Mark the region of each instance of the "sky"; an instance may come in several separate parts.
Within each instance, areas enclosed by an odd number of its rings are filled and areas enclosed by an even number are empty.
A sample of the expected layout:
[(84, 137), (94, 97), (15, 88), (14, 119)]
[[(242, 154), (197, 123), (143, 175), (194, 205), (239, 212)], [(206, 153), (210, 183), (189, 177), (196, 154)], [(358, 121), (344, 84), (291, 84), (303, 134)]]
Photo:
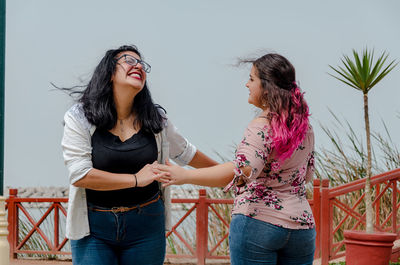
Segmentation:
[[(362, 94), (328, 75), (331, 71), (328, 65), (340, 65), (343, 54), (350, 55), (353, 49), (360, 51), (366, 47), (374, 49), (377, 56), (387, 50), (390, 59), (400, 61), (400, 15), (400, 1), (343, 0), (331, 1), (315, 0), (291, 1), (251, 0), (247, 1), (219, 0), (186, 1), (182, 0), (118, 0), (114, 1), (102, 0), (7, 0), (6, 5), (5, 139), (5, 186), (17, 187), (40, 186), (68, 186), (67, 170), (64, 165), (60, 146), (63, 130), (62, 122), (64, 113), (74, 103), (70, 97), (52, 87), (51, 82), (59, 86), (68, 87), (87, 84), (94, 69), (107, 50), (126, 44), (136, 44), (152, 68), (147, 81), (154, 100), (166, 109), (169, 118), (187, 139), (208, 155), (218, 160), (220, 155), (227, 159), (232, 159), (235, 144), (239, 142), (248, 123), (255, 115), (255, 109), (247, 103), (248, 90), (245, 86), (251, 68), (234, 66), (238, 59), (258, 57), (270, 52), (277, 52), (289, 59), (296, 69), (296, 78), (305, 94), (312, 115), (311, 122), (315, 130), (317, 150), (330, 144), (319, 125), (333, 126), (331, 111), (343, 120), (347, 119), (359, 136), (364, 137), (363, 103)], [(382, 130), (382, 119), (386, 123), (395, 143), (400, 141), (400, 106), (400, 65), (370, 91), (370, 114), (372, 130)]]

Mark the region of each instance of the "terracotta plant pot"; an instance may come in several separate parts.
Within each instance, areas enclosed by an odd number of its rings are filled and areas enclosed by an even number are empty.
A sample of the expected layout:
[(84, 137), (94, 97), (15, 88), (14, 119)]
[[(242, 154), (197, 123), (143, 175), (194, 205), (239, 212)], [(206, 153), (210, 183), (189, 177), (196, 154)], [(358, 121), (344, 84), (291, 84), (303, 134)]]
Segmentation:
[(346, 265), (364, 265), (368, 264), (373, 265), (388, 265), (389, 263), (392, 252), (393, 242), (396, 240), (397, 234), (394, 233), (378, 232), (371, 233), (369, 234), (364, 231), (359, 231), (345, 230), (344, 234), (346, 249)]

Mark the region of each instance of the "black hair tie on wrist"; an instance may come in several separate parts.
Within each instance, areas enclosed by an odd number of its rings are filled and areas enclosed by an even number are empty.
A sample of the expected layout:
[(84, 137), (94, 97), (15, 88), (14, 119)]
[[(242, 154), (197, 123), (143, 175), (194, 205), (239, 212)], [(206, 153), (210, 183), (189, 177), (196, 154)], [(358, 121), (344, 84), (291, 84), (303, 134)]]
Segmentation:
[(135, 178), (135, 186), (134, 186), (136, 189), (137, 185), (137, 178), (136, 174), (133, 174), (133, 175)]

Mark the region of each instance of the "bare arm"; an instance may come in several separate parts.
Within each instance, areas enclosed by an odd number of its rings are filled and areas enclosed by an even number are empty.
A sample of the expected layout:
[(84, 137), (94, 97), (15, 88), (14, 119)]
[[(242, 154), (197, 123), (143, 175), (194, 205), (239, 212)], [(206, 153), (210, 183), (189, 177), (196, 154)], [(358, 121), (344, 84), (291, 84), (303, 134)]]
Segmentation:
[(148, 164), (139, 171), (136, 175), (136, 180), (134, 174), (124, 174), (112, 173), (105, 171), (96, 169), (92, 169), (81, 179), (72, 184), (77, 187), (86, 188), (102, 191), (115, 190), (127, 188), (138, 187), (143, 187), (148, 185), (157, 179), (162, 180), (164, 176), (168, 174), (167, 172), (157, 174), (158, 171), (153, 168), (153, 166)]
[(228, 161), (227, 163), (205, 168), (191, 170), (187, 170), (187, 175), (186, 180), (187, 178), (187, 184), (192, 184), (205, 186), (216, 187), (224, 187), (233, 179), (234, 175), (233, 168), (234, 170), (234, 164)]
[(214, 166), (219, 164), (218, 163), (198, 150), (197, 150), (194, 156), (190, 162), (189, 161), (189, 165), (195, 168), (201, 168)]
[[(105, 171), (92, 168), (82, 179), (75, 182), (73, 185), (79, 187), (105, 191), (110, 190), (114, 190), (135, 187), (135, 179), (134, 174), (124, 174), (112, 173)], [(137, 183), (137, 187), (142, 187), (150, 184), (153, 180), (158, 180), (162, 181), (164, 176), (168, 175), (168, 172), (161, 173), (152, 167), (151, 165), (147, 165), (136, 174)], [(199, 151), (196, 151), (194, 156), (189, 165), (196, 168), (207, 167), (218, 165), (218, 163)], [(159, 173), (156, 177), (157, 173)]]
[(120, 174), (112, 173), (92, 168), (82, 179), (81, 179), (72, 184), (77, 187), (86, 188), (103, 191), (110, 190), (114, 190), (135, 187), (135, 179), (133, 174)]
[[(234, 175), (234, 163), (230, 162), (225, 163), (210, 167), (188, 170), (181, 167), (177, 165), (172, 165), (167, 160), (166, 165), (158, 165), (154, 167), (164, 172), (170, 173), (163, 180), (159, 180), (165, 183), (164, 186), (186, 184), (192, 184), (204, 186), (217, 187), (223, 187), (227, 185), (233, 179)], [(243, 170), (243, 173), (248, 174), (252, 168), (246, 166)]]
[[(245, 132), (244, 137), (236, 153), (236, 157), (234, 161), (209, 167), (190, 170), (187, 170), (176, 165), (172, 165), (166, 161), (166, 165), (159, 165), (155, 167), (163, 172), (168, 172), (170, 175), (165, 177), (166, 181), (160, 180), (166, 186), (170, 185), (191, 184), (215, 187), (221, 187), (225, 186), (231, 182), (235, 175), (235, 171), (239, 178), (237, 183), (240, 184), (255, 176), (252, 172), (261, 172), (265, 164), (265, 160), (269, 155), (271, 148), (267, 148), (267, 142), (264, 133), (265, 120), (261, 122), (256, 120), (249, 124), (249, 125)], [(238, 166), (241, 170), (236, 170)], [(195, 157), (193, 160), (196, 161)]]

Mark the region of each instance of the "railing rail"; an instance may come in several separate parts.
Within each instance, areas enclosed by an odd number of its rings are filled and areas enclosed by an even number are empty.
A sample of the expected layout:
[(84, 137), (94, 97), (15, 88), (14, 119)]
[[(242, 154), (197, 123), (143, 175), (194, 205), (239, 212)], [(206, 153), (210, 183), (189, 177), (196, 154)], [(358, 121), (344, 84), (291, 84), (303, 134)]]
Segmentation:
[[(10, 252), (11, 258), (17, 258), (17, 254), (33, 254), (56, 255), (67, 255), (71, 253), (61, 250), (67, 242), (67, 239), (64, 237), (60, 244), (59, 237), (60, 237), (59, 233), (60, 221), (59, 223), (60, 211), (65, 217), (67, 214), (67, 210), (60, 204), (69, 202), (67, 198), (21, 198), (17, 197), (18, 194), (16, 189), (9, 189), (9, 197), (6, 201), (6, 207), (8, 210), (8, 228), (9, 232), (8, 239), (10, 246)], [(23, 205), (23, 203), (50, 203), (50, 205), (37, 222), (35, 219)], [(48, 250), (36, 250), (24, 249), (24, 246), (36, 231), (45, 243)], [(54, 228), (52, 240), (51, 241), (39, 226), (50, 216), (51, 212), (54, 212)], [(26, 235), (22, 238), (19, 229), (20, 215), (23, 214), (32, 227)]]
[[(15, 259), (19, 253), (32, 254), (65, 255), (71, 253), (62, 250), (68, 240), (64, 235), (60, 235), (60, 218), (66, 216), (66, 211), (62, 204), (67, 204), (68, 198), (19, 198), (16, 189), (10, 189), (10, 194), (7, 200), (9, 230), (10, 256)], [(309, 200), (315, 219), (317, 235), (315, 257), (321, 257), (321, 264), (326, 265), (330, 260), (344, 255), (343, 248), (344, 242), (340, 235), (344, 229), (360, 229), (365, 223), (365, 214), (361, 207), (364, 195), (361, 191), (364, 187), (365, 179), (357, 180), (338, 187), (329, 187), (329, 180), (313, 180), (313, 199)], [(215, 208), (215, 204), (232, 204), (234, 199), (216, 199), (208, 198), (205, 190), (199, 190), (199, 198), (172, 198), (172, 204), (192, 204), (166, 234), (167, 239), (173, 235), (177, 237), (189, 254), (167, 254), (167, 258), (190, 258), (197, 259), (199, 265), (205, 264), (205, 259), (229, 259), (229, 256), (216, 253), (217, 248), (226, 240), (229, 234), (229, 220), (225, 219)], [(375, 196), (373, 203), (376, 215), (376, 223), (374, 227), (378, 230), (399, 233), (399, 227), (397, 217), (400, 202), (398, 194), (400, 178), (400, 168), (372, 177), (371, 183)], [(195, 242), (190, 243), (178, 230), (184, 221), (195, 212), (196, 214), (196, 235)], [(36, 222), (22, 204), (30, 202), (43, 203), (51, 203), (46, 212)], [(23, 247), (35, 231), (42, 237), (47, 246), (48, 251), (28, 250)], [(209, 222), (212, 214), (222, 223), (225, 233), (211, 243), (209, 236)], [(51, 241), (41, 230), (40, 225), (54, 210), (54, 236)], [(23, 215), (28, 220), (32, 227), (25, 237), (21, 238), (18, 222)], [(361, 193), (353, 202), (353, 206), (340, 198), (356, 192)], [(390, 212), (388, 212), (388, 198), (390, 198)], [(337, 218), (334, 226), (334, 217)], [(340, 220), (336, 217), (340, 215)]]
[[(365, 178), (361, 179), (359, 179), (346, 184), (345, 184), (335, 187), (330, 188), (330, 198), (336, 197), (348, 193), (362, 189), (364, 189), (365, 185)], [(385, 182), (385, 181), (398, 180), (400, 176), (400, 168), (398, 169), (397, 169), (380, 174), (371, 177), (371, 186)]]
[[(70, 255), (70, 252), (62, 250), (68, 240), (63, 234), (60, 239), (60, 215), (66, 217), (67, 212), (62, 204), (67, 204), (68, 198), (19, 198), (17, 189), (9, 189), (9, 197), (6, 201), (6, 208), (8, 211), (8, 228), (9, 232), (8, 239), (10, 246), (10, 257), (15, 260), (19, 254), (65, 255)], [(220, 244), (227, 239), (228, 233), (222, 236), (214, 246), (209, 246), (208, 241), (208, 226), (209, 212), (214, 213), (221, 221), (225, 226), (229, 228), (228, 221), (223, 218), (216, 210), (213, 205), (216, 204), (233, 204), (233, 199), (215, 199), (207, 198), (206, 190), (199, 190), (199, 198), (172, 198), (172, 204), (194, 204), (186, 212), (166, 234), (166, 239), (174, 233), (189, 251), (190, 255), (180, 254), (167, 254), (167, 258), (193, 258), (198, 260), (198, 264), (205, 264), (206, 258), (217, 259), (229, 259), (228, 255), (216, 255), (214, 253)], [(192, 247), (178, 231), (178, 228), (191, 213), (196, 212), (196, 247)], [(23, 204), (25, 203), (45, 203), (50, 204), (45, 211), (40, 217), (35, 219), (30, 212)], [(42, 250), (24, 249), (28, 241), (34, 233), (38, 234), (48, 250)], [(53, 235), (50, 239), (40, 227), (46, 219), (54, 217), (53, 222), (54, 228)], [(30, 225), (29, 231), (22, 237), (19, 230), (21, 217), (24, 217)], [(54, 216), (50, 216), (52, 212)]]
[[(225, 255), (214, 255), (213, 253), (218, 247), (227, 237), (228, 233), (222, 236), (215, 246), (208, 246), (208, 227), (209, 211), (214, 212), (224, 225), (229, 228), (229, 224), (227, 222), (215, 209), (211, 204), (233, 204), (233, 199), (213, 199), (207, 198), (206, 190), (199, 190), (199, 197), (195, 199), (175, 198), (172, 199), (172, 203), (190, 203), (194, 204), (178, 221), (166, 235), (167, 239), (171, 234), (175, 234), (179, 239), (187, 248), (190, 251), (191, 255), (174, 254), (166, 254), (167, 258), (198, 258), (198, 264), (205, 264), (205, 259), (209, 258), (216, 259), (229, 259), (229, 256)], [(196, 249), (193, 249), (192, 247), (177, 230), (177, 229), (188, 216), (196, 210)]]
[[(365, 179), (361, 179), (336, 187), (329, 187), (329, 180), (325, 179), (321, 181), (319, 188), (317, 187), (318, 183), (314, 181), (314, 199), (319, 205), (314, 205), (314, 215), (316, 219), (317, 227), (317, 241), (316, 256), (320, 255), (322, 265), (328, 264), (329, 260), (337, 258), (345, 255), (344, 248), (343, 230), (360, 230), (365, 224), (365, 207), (363, 204), (365, 194), (361, 191), (365, 188)], [(397, 218), (398, 210), (400, 205), (398, 193), (398, 188), (400, 181), (400, 168), (371, 177), (371, 186), (374, 193), (373, 205), (375, 212), (375, 230), (396, 233), (399, 235), (399, 227)], [(348, 202), (346, 196), (354, 195), (355, 200)], [(334, 226), (334, 218), (337, 218)], [(353, 203), (352, 206), (347, 204)]]

